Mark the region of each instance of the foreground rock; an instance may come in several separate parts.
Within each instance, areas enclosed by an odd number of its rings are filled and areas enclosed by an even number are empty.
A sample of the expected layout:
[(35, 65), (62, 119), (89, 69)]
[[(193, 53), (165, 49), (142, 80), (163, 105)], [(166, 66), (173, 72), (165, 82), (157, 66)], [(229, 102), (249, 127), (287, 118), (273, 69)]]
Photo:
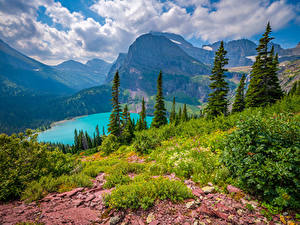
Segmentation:
[[(222, 225), (233, 224), (281, 224), (279, 216), (274, 216), (272, 222), (268, 222), (266, 218), (260, 213), (260, 208), (254, 201), (246, 200), (245, 198), (237, 199), (230, 195), (216, 193), (212, 184), (203, 188), (199, 188), (192, 180), (186, 180), (185, 183), (192, 191), (195, 197), (176, 204), (169, 201), (157, 201), (153, 207), (147, 210), (123, 210), (119, 211), (106, 208), (103, 201), (103, 194), (111, 192), (111, 189), (107, 190), (102, 188), (105, 181), (103, 173), (98, 175), (92, 188), (77, 188), (71, 191), (59, 194), (50, 194), (37, 203), (26, 204), (18, 201), (0, 205), (0, 224), (3, 225), (15, 224), (19, 222), (37, 222), (45, 224), (74, 224), (78, 225), (97, 224), (115, 225), (120, 224), (124, 225), (128, 224), (139, 225), (146, 224), (155, 225), (162, 224), (181, 224), (186, 225), (191, 224), (195, 225), (214, 224)], [(233, 186), (227, 187), (229, 193), (239, 193), (239, 189)], [(166, 177), (170, 179), (178, 179), (172, 174)], [(245, 207), (253, 204), (254, 208)]]

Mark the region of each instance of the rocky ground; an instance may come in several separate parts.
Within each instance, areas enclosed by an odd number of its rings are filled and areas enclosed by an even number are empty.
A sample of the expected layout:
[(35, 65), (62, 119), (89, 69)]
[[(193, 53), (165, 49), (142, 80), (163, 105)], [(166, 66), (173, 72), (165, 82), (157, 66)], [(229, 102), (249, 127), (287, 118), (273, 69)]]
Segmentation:
[[(105, 182), (105, 174), (103, 173), (98, 175), (93, 182), (94, 186), (91, 188), (77, 188), (71, 191), (59, 194), (55, 193), (50, 194), (38, 202), (34, 202), (29, 204), (19, 201), (15, 201), (8, 204), (0, 204), (0, 225), (15, 224), (19, 222), (33, 222), (50, 225), (59, 224), (74, 224), (78, 225), (93, 224), (124, 224), (131, 224), (136, 225), (149, 224), (153, 225), (164, 224), (181, 224), (186, 225), (191, 224), (196, 225), (213, 224), (217, 225), (228, 224), (295, 224), (286, 218), (277, 216), (273, 216), (273, 220), (269, 221), (260, 213), (261, 209), (256, 201), (251, 201), (249, 196), (245, 195), (237, 188), (230, 185), (227, 187), (229, 194), (223, 194), (217, 193), (213, 184), (209, 183), (207, 187), (199, 188), (192, 180), (186, 180), (185, 183), (192, 191), (196, 199), (190, 199), (180, 203), (173, 203), (169, 201), (161, 201), (156, 202), (155, 206), (147, 210), (130, 210), (122, 211), (110, 210), (106, 208), (103, 202), (103, 194), (111, 192), (112, 189), (103, 189), (102, 187)], [(166, 177), (170, 179), (178, 179), (172, 174)]]

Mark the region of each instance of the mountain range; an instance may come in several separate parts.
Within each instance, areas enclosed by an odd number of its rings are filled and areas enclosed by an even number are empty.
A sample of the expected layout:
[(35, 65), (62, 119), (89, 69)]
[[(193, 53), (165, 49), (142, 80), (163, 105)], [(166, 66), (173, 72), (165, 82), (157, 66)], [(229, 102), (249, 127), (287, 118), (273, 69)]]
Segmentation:
[(107, 73), (111, 65), (103, 60), (97, 59), (93, 59), (84, 64), (70, 60), (56, 66), (52, 66), (46, 65), (17, 51), (1, 40), (0, 41), (0, 82), (1, 86), (0, 91), (0, 96), (11, 96), (34, 95), (67, 95), (86, 88), (103, 84)]
[[(34, 128), (49, 124), (50, 122), (76, 116), (101, 112), (106, 112), (111, 109), (110, 98), (110, 83), (116, 71), (119, 71), (121, 83), (121, 101), (129, 103), (130, 111), (140, 111), (140, 98), (145, 97), (149, 113), (153, 112), (154, 98), (156, 91), (156, 80), (159, 72), (163, 71), (163, 78), (164, 92), (167, 108), (171, 105), (171, 101), (174, 95), (178, 103), (186, 103), (190, 112), (197, 112), (200, 105), (206, 102), (210, 90), (208, 86), (210, 82), (209, 77), (215, 54), (220, 42), (206, 45), (201, 48), (194, 46), (179, 35), (170, 33), (152, 32), (139, 36), (130, 46), (127, 53), (120, 53), (115, 62), (111, 64), (99, 59), (91, 59), (84, 64), (73, 60), (69, 60), (55, 66), (46, 65), (22, 54), (0, 40), (0, 110), (0, 132), (8, 133), (23, 130), (27, 127)], [(249, 67), (255, 58), (257, 44), (246, 39), (225, 42), (225, 48), (228, 52), (229, 63), (228, 67)], [(283, 49), (278, 44), (273, 44), (281, 60), (300, 59), (299, 44), (293, 49)], [(231, 89), (230, 96), (232, 96), (241, 76), (240, 70), (231, 70), (227, 75), (227, 80)], [(285, 78), (284, 86), (290, 87), (292, 80)]]

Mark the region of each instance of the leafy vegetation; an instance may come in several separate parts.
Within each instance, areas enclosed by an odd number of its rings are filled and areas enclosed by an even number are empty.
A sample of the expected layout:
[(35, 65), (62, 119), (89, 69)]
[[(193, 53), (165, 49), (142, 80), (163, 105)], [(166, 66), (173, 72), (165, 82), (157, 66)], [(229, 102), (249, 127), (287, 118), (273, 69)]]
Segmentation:
[(192, 198), (193, 196), (190, 191), (182, 182), (174, 180), (175, 181), (160, 177), (158, 178), (154, 178), (147, 180), (138, 181), (131, 183), (127, 185), (122, 185), (117, 188), (113, 190), (111, 194), (106, 196), (105, 200), (107, 205), (112, 208), (119, 208), (117, 209), (126, 208), (130, 208), (135, 209), (140, 208), (146, 209), (153, 205), (156, 200), (162, 200), (169, 199), (174, 202), (181, 201), (187, 198)]
[(287, 114), (278, 114), (271, 117), (263, 117), (261, 113), (249, 117), (245, 120), (241, 120), (237, 125), (237, 129), (233, 133), (228, 136), (224, 142), (224, 148), (222, 160), (233, 176), (237, 180), (240, 185), (250, 192), (263, 197), (264, 199), (277, 206), (299, 208), (299, 197), (298, 192), (300, 172), (299, 166), (300, 160), (300, 122), (299, 117)]

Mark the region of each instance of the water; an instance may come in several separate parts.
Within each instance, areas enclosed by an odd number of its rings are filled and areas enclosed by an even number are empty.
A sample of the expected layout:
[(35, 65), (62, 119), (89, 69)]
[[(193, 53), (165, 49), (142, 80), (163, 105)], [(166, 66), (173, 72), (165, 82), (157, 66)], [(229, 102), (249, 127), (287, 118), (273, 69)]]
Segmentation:
[[(106, 135), (109, 122), (110, 113), (97, 113), (99, 114), (94, 114), (70, 120), (60, 123), (45, 131), (41, 132), (38, 136), (38, 141), (43, 142), (60, 143), (72, 145), (74, 142), (74, 129), (87, 131), (90, 136), (92, 137), (95, 130), (97, 123), (99, 127), (100, 134), (102, 134), (103, 126), (105, 131)], [(139, 117), (139, 115), (135, 113), (131, 113), (131, 118), (137, 121)], [(148, 125), (150, 125), (153, 117), (147, 116), (146, 120)]]

